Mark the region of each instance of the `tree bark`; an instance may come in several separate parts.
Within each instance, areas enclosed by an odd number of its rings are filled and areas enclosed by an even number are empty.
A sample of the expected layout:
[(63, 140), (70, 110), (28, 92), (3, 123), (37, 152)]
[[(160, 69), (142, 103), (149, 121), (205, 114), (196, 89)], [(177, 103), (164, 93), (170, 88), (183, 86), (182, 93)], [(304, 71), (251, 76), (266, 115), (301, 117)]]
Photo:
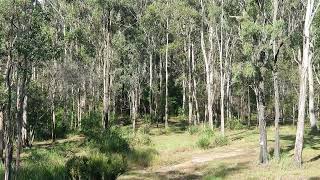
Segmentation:
[(25, 95), (23, 105), (23, 117), (22, 132), (22, 136), (23, 146), (29, 146), (29, 141), (27, 129), (27, 107), (28, 97), (29, 96)]
[(258, 118), (259, 122), (260, 144), (260, 148), (259, 163), (263, 164), (267, 164), (268, 162), (267, 140), (266, 124), (265, 117), (265, 106), (264, 87), (264, 81), (262, 80), (260, 80), (256, 89), (258, 102)]
[(315, 114), (314, 97), (314, 84), (313, 73), (311, 60), (310, 59), (308, 70), (308, 74), (309, 92), (309, 116), (310, 120), (311, 132), (314, 133), (318, 132), (318, 128)]
[(279, 160), (280, 158), (280, 145), (279, 128), (279, 123), (280, 113), (279, 96), (278, 78), (278, 74), (277, 72), (273, 72), (274, 86), (274, 92), (275, 110), (275, 139), (274, 156), (276, 160)]
[(166, 52), (165, 69), (166, 78), (165, 87), (165, 127), (167, 130), (168, 126), (168, 95), (169, 97), (168, 92), (168, 55), (169, 34), (168, 29), (169, 31), (169, 20), (168, 17), (166, 21), (167, 25), (166, 42)]
[[(213, 35), (213, 27), (209, 25), (209, 37), (210, 49), (208, 54), (207, 55), (206, 48), (204, 37), (204, 30), (203, 23), (205, 22), (202, 22), (200, 33), (201, 33), (201, 46), (203, 57), (205, 64), (206, 83), (207, 101), (207, 113), (209, 125), (209, 126), (213, 131), (214, 126), (213, 125), (213, 90), (212, 85), (213, 81), (212, 62), (211, 63), (212, 58), (213, 42), (212, 43)], [(202, 17), (203, 19), (205, 15), (204, 10), (204, 5), (202, 0), (201, 1), (202, 13)]]
[(11, 112), (12, 96), (11, 78), (12, 72), (12, 54), (11, 45), (9, 45), (9, 50), (7, 63), (6, 72), (6, 76), (5, 81), (6, 79), (7, 96), (5, 118), (5, 167), (5, 171), (4, 180), (9, 180), (11, 179), (12, 171), (12, 166), (11, 168), (13, 150), (12, 141), (13, 135), (12, 116)]
[(3, 160), (3, 156), (4, 144), (4, 118), (2, 108), (0, 111), (0, 160)]
[[(301, 167), (302, 163), (302, 157), (303, 143), (304, 133), (305, 111), (307, 92), (308, 88), (307, 86), (308, 68), (310, 64), (311, 59), (310, 52), (310, 31), (311, 25), (316, 9), (314, 8), (314, 0), (308, 0), (306, 4), (306, 10), (304, 26), (303, 35), (303, 55), (302, 62), (300, 70), (299, 98), (298, 111), (298, 118), (296, 136), (294, 152), (294, 159), (297, 165)], [(317, 5), (315, 7), (318, 7), (318, 3)]]
[(221, 133), (223, 137), (225, 134), (225, 121), (224, 116), (225, 118), (224, 111), (224, 106), (225, 88), (224, 90), (225, 81), (223, 69), (223, 46), (224, 42), (223, 31), (223, 22), (224, 14), (223, 7), (224, 1), (222, 0), (221, 3), (222, 10), (220, 18), (221, 18), (220, 23), (221, 28), (220, 31), (220, 46), (219, 50), (220, 68), (220, 91), (221, 95), (220, 100), (220, 119), (221, 125), (220, 123), (221, 129)]
[(188, 51), (187, 55), (188, 59), (188, 117), (189, 127), (192, 123), (193, 113), (192, 94), (192, 68), (191, 50), (191, 43), (190, 34), (188, 34)]
[[(149, 112), (151, 120), (153, 119), (153, 110), (152, 106), (153, 102), (152, 100), (153, 92), (153, 85), (152, 87), (153, 83), (153, 55), (151, 50), (150, 49), (149, 56)], [(151, 45), (152, 40), (151, 39), (149, 44)]]
[[(281, 159), (280, 158), (280, 145), (279, 128), (280, 108), (279, 86), (278, 80), (277, 63), (277, 54), (276, 39), (274, 39), (273, 42), (273, 50), (274, 66), (273, 71), (274, 91), (274, 96), (275, 120), (275, 139), (274, 154), (274, 158), (277, 160)], [(273, 24), (275, 24), (277, 20), (278, 8), (278, 0), (274, 0), (273, 3)]]

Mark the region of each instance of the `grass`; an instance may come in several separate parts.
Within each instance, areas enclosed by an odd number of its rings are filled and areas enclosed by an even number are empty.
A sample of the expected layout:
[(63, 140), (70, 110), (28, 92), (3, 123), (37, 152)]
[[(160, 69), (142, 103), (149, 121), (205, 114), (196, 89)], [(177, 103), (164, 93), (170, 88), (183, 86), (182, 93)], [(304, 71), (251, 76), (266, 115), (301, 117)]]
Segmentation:
[[(216, 146), (211, 145), (208, 149), (202, 149), (197, 146), (197, 142), (201, 137), (204, 131), (202, 127), (193, 127), (192, 134), (187, 127), (187, 123), (180, 118), (175, 118), (170, 120), (170, 127), (166, 131), (163, 126), (157, 127), (152, 125), (147, 131), (132, 137), (131, 141), (136, 138), (143, 138), (131, 144), (131, 151), (126, 153), (126, 157), (128, 161), (129, 171), (119, 179), (132, 179), (136, 178), (145, 179), (165, 179), (173, 177), (180, 179), (192, 179), (196, 178), (211, 179), (259, 179), (266, 177), (273, 179), (283, 178), (288, 179), (304, 179), (316, 177), (320, 177), (320, 173), (317, 168), (320, 167), (320, 136), (308, 134), (309, 129), (306, 128), (303, 156), (304, 163), (302, 168), (298, 168), (292, 165), (292, 159), (295, 137), (295, 127), (289, 126), (282, 126), (280, 130), (281, 158), (279, 162), (272, 159), (272, 155), (274, 143), (274, 127), (267, 128), (268, 134), (268, 146), (270, 154), (270, 164), (263, 166), (257, 164), (259, 132), (256, 128), (250, 129), (226, 130), (227, 143), (221, 143)], [(89, 156), (99, 151), (99, 150), (85, 143), (84, 137), (77, 135), (72, 135), (65, 139), (59, 140), (54, 145), (49, 141), (36, 142), (31, 149), (24, 149), (22, 156), (21, 170), (17, 179), (21, 180), (28, 179), (67, 179), (65, 167), (66, 162), (72, 157), (77, 156)], [(188, 162), (198, 156), (201, 157), (208, 157), (213, 159), (197, 165)], [(171, 168), (180, 164), (182, 167), (171, 171), (161, 171), (165, 167)], [(219, 137), (219, 130), (215, 129), (212, 137)], [(241, 155), (225, 156), (235, 152), (240, 151)], [(0, 175), (3, 174), (3, 167), (0, 165)], [(150, 143), (144, 143), (145, 140), (150, 141)]]

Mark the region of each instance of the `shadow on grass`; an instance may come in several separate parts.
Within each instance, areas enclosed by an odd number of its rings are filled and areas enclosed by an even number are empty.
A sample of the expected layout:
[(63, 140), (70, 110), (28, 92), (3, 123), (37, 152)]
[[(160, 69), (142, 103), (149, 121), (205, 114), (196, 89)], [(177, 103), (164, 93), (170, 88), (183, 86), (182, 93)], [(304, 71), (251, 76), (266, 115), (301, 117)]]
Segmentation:
[[(315, 150), (320, 150), (320, 146), (319, 142), (320, 140), (320, 136), (319, 134), (313, 135), (315, 134), (306, 134), (304, 138), (304, 148), (309, 148)], [(284, 140), (289, 141), (289, 145), (284, 148), (283, 150), (284, 152), (288, 152), (294, 149), (295, 140), (296, 136), (294, 135), (280, 135), (280, 140)]]
[(226, 177), (244, 169), (247, 169), (248, 167), (249, 162), (245, 162), (241, 163), (237, 163), (236, 165), (233, 165), (233, 164), (229, 166), (229, 165), (222, 164), (217, 167), (210, 169), (209, 170), (206, 174), (205, 178), (203, 179), (222, 179)]

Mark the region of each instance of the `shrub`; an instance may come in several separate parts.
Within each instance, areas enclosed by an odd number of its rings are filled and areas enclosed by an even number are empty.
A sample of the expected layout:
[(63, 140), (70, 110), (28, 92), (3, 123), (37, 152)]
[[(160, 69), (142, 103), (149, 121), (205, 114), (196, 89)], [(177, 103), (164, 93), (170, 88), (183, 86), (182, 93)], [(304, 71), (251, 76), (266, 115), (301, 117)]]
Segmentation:
[(113, 128), (108, 129), (110, 130), (104, 131), (94, 139), (95, 145), (99, 148), (101, 152), (106, 153), (111, 153), (109, 152), (116, 153), (126, 153), (130, 151), (130, 147), (129, 143), (128, 138), (124, 137), (120, 128), (115, 127)]
[(30, 180), (28, 179), (36, 180), (40, 180), (45, 179), (49, 180), (62, 179), (60, 180), (68, 179), (66, 173), (64, 166), (64, 157), (62, 156), (58, 153), (54, 151), (42, 150), (32, 150), (30, 153), (30, 157), (24, 161), (19, 171), (17, 179), (22, 180)]
[(191, 135), (195, 134), (199, 132), (199, 127), (197, 126), (190, 126), (188, 130), (189, 134)]
[(134, 137), (134, 141), (133, 142), (137, 145), (151, 145), (152, 143), (152, 141), (149, 135), (147, 134), (138, 134)]
[(213, 141), (212, 143), (213, 147), (217, 147), (224, 146), (229, 144), (229, 139), (225, 136), (223, 136), (219, 134), (220, 135), (217, 135), (213, 137)]
[(197, 144), (198, 147), (204, 149), (208, 149), (210, 145), (211, 138), (206, 136), (201, 136), (198, 140), (196, 144)]
[(207, 149), (211, 146), (212, 147), (216, 147), (223, 146), (229, 144), (229, 139), (225, 136), (219, 135), (221, 134), (215, 135), (214, 132), (210, 129), (206, 129), (204, 130), (203, 130), (196, 144), (197, 144), (198, 147), (203, 149)]
[(226, 127), (227, 127), (232, 130), (236, 130), (245, 129), (246, 127), (242, 121), (240, 120), (242, 119), (231, 119), (226, 122)]
[(150, 134), (151, 127), (150, 124), (143, 124), (143, 126), (142, 124), (140, 128), (139, 126), (138, 133), (143, 134)]
[(82, 119), (82, 125), (81, 123), (82, 128), (81, 132), (86, 136), (89, 138), (94, 138), (100, 136), (102, 131), (103, 131), (101, 120), (101, 113), (97, 112), (92, 112), (86, 116)]
[(107, 156), (101, 153), (93, 153), (95, 154), (88, 156), (90, 157), (84, 156), (75, 156), (69, 159), (66, 164), (66, 170), (70, 179), (100, 179), (111, 180), (115, 179), (121, 174), (125, 172), (127, 168), (127, 160), (122, 156), (118, 154), (109, 155)]

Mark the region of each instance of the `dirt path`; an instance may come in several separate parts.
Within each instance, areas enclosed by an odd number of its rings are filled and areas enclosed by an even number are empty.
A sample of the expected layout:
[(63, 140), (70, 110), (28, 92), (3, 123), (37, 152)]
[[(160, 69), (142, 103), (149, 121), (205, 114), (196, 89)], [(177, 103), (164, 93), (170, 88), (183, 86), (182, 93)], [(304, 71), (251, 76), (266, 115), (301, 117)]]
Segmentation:
[(187, 160), (183, 162), (172, 165), (166, 166), (149, 168), (149, 169), (131, 171), (117, 179), (123, 180), (130, 179), (138, 179), (136, 180), (145, 179), (200, 179), (203, 177), (205, 169), (210, 162), (230, 160), (235, 163), (247, 163), (251, 161), (252, 157), (256, 155), (256, 151), (255, 148), (245, 147), (247, 148), (241, 147), (226, 146), (219, 148), (214, 149), (205, 152), (194, 154)]

